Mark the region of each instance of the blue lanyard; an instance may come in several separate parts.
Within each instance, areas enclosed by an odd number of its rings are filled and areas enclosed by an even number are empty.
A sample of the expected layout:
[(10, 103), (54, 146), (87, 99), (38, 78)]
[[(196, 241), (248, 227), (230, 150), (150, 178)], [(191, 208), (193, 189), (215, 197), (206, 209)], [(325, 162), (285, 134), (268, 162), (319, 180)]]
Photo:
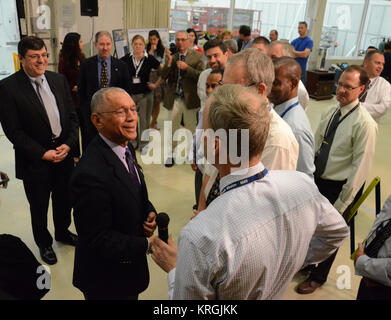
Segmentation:
[(262, 179), (268, 172), (269, 171), (265, 168), (261, 173), (258, 173), (252, 176), (235, 182), (224, 187), (220, 194), (222, 194), (230, 190), (243, 186), (252, 182), (258, 180)]
[(281, 115), (281, 119), (282, 118), (286, 115), (286, 113), (295, 107), (299, 104), (299, 101), (297, 101), (297, 102), (288, 107)]

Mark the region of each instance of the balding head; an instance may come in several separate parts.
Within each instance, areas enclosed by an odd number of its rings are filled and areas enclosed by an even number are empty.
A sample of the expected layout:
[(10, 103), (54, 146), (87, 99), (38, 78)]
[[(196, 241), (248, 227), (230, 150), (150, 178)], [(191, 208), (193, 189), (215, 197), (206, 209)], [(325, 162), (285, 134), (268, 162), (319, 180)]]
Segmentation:
[(268, 54), (271, 58), (273, 60), (284, 56), (287, 57), (294, 57), (294, 55), (293, 50), (294, 50), (293, 46), (288, 43), (290, 42), (284, 41), (273, 41), (270, 45), (268, 50)]

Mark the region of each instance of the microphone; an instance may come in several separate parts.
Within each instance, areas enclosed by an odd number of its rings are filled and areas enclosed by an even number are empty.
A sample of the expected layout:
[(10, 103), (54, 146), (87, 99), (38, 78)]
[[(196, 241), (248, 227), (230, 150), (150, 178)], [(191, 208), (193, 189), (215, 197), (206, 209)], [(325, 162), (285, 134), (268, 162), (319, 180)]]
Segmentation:
[(168, 226), (170, 219), (167, 213), (162, 212), (158, 214), (157, 213), (156, 222), (156, 223), (158, 227), (158, 235), (161, 240), (167, 243), (168, 239)]

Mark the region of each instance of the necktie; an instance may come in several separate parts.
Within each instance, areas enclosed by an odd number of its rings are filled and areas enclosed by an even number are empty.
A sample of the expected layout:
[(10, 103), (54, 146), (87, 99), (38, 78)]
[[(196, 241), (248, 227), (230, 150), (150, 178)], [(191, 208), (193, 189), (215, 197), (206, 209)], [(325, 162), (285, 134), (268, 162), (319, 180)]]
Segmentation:
[(378, 252), (383, 245), (386, 240), (391, 236), (391, 219), (381, 230), (377, 229), (375, 238), (369, 243), (367, 247), (365, 247), (364, 251), (366, 255), (372, 258), (377, 258), (377, 256)]
[(126, 147), (125, 157), (129, 170), (130, 174), (132, 178), (132, 181), (137, 181), (137, 185), (139, 186), (140, 184), (136, 170), (134, 160), (132, 155), (129, 149), (127, 148)]
[(100, 84), (101, 88), (107, 88), (108, 86), (108, 74), (107, 63), (106, 61), (102, 61), (102, 67), (100, 79)]
[(49, 121), (52, 132), (52, 133), (55, 137), (59, 137), (61, 133), (62, 129), (59, 117), (56, 113), (55, 109), (58, 106), (54, 105), (46, 91), (42, 89), (42, 79), (36, 79), (35, 81), (38, 97), (41, 103), (44, 107), (46, 111)]
[(368, 81), (365, 86), (365, 90), (360, 94), (359, 99), (360, 102), (365, 102), (368, 92), (369, 88), (370, 88), (371, 80), (368, 80)]
[(314, 161), (316, 169), (314, 173), (315, 177), (319, 177), (323, 174), (326, 167), (327, 162), (332, 143), (334, 139), (335, 133), (338, 126), (341, 112), (339, 108), (335, 114), (329, 127), (323, 138), (322, 144), (315, 156), (315, 161)]
[[(184, 71), (183, 70), (179, 70), (179, 74), (178, 78), (176, 94), (181, 98), (183, 99), (184, 97), (183, 91), (182, 84), (181, 82)], [(185, 55), (181, 54), (179, 54), (179, 60), (181, 61), (185, 61)]]

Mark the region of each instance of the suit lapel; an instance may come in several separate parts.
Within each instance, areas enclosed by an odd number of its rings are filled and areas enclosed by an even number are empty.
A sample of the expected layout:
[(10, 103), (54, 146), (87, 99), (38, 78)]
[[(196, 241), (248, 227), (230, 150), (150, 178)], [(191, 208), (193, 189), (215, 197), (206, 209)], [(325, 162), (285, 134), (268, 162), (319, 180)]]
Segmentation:
[(24, 93), (25, 97), (30, 101), (32, 106), (37, 110), (38, 114), (40, 114), (43, 120), (48, 126), (51, 130), (50, 124), (46, 111), (44, 107), (41, 103), (38, 97), (37, 93), (34, 89), (32, 84), (29, 78), (25, 73), (23, 69), (21, 69), (17, 74), (18, 78), (18, 82), (20, 85), (20, 91)]
[(111, 71), (110, 86), (116, 86), (118, 77), (119, 67), (117, 62), (115, 58), (113, 57), (111, 57)]
[(96, 55), (91, 62), (92, 62), (91, 65), (90, 71), (92, 79), (92, 83), (95, 83), (95, 87), (97, 88), (96, 92), (97, 91), (100, 89), (100, 85), (98, 71), (98, 65), (99, 61), (98, 60), (98, 56)]

